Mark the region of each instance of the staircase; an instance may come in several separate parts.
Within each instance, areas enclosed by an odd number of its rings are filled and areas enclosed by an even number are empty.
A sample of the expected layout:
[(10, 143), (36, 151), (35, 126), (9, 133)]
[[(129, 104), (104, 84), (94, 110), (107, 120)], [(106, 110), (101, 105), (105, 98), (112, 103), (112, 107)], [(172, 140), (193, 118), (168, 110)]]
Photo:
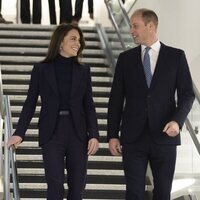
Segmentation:
[[(89, 64), (91, 68), (93, 92), (94, 100), (96, 108), (100, 133), (100, 148), (97, 154), (89, 157), (87, 181), (84, 199), (91, 200), (103, 200), (107, 199), (120, 200), (124, 199), (125, 183), (122, 167), (121, 157), (115, 157), (111, 156), (108, 150), (108, 145), (106, 141), (106, 117), (108, 100), (112, 79), (109, 73), (107, 62), (103, 51), (101, 48), (100, 40), (95, 27), (82, 27), (86, 41), (86, 48), (83, 53), (83, 57), (82, 62)], [(54, 26), (24, 25), (0, 25), (0, 64), (2, 72), (3, 86), (4, 95), (9, 95), (11, 103), (12, 118), (14, 129), (15, 129), (22, 107), (24, 101), (26, 97), (30, 75), (33, 65), (43, 59), (46, 53), (51, 33)], [(38, 145), (37, 138), (38, 140), (37, 124), (40, 107), (40, 101), (39, 99), (35, 114), (32, 120), (24, 141), (17, 150), (17, 158), (18, 176), (21, 200), (31, 200), (35, 199), (40, 200), (45, 199), (45, 194), (46, 188), (41, 151)], [(151, 194), (147, 192), (147, 200)], [(120, 50), (116, 48), (118, 55)], [(150, 184), (147, 177), (147, 185)]]

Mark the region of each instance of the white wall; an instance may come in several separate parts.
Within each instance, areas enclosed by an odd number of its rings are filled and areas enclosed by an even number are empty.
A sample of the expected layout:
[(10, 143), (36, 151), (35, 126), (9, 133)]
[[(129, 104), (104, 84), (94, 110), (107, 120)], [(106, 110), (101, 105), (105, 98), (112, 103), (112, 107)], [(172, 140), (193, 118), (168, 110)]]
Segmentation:
[[(199, 89), (200, 91), (200, 11), (200, 0), (138, 0), (138, 1), (133, 9), (144, 7), (152, 9), (158, 14), (159, 20), (159, 27), (158, 31), (159, 39), (164, 43), (168, 45), (173, 46), (184, 49), (186, 53), (191, 70), (192, 75), (194, 81)], [(107, 10), (104, 4), (104, 0), (94, 0), (94, 7), (95, 21), (101, 23), (105, 26), (111, 26), (108, 17)], [(6, 19), (11, 20), (15, 22), (16, 10), (16, 0), (2, 0), (2, 13)], [(42, 0), (42, 5), (43, 9), (42, 16), (42, 24), (49, 24), (48, 0)], [(84, 5), (82, 23), (88, 25), (93, 25), (93, 21), (89, 19), (88, 12), (87, 4), (87, 0), (85, 0)], [(57, 15), (59, 15), (59, 9), (58, 0), (55, 0), (56, 4), (57, 11)], [(132, 0), (125, 0), (130, 1)]]

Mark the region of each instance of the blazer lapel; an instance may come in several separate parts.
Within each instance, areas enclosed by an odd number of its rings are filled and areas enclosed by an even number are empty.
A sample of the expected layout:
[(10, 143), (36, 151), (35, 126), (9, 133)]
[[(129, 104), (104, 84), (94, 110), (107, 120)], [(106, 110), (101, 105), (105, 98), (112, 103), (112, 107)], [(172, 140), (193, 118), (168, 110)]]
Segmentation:
[(165, 66), (165, 53), (166, 53), (165, 49), (165, 45), (161, 43), (161, 46), (157, 61), (154, 73), (152, 79), (150, 88), (153, 88), (156, 83), (156, 81), (158, 78), (158, 77), (162, 70), (162, 67)]
[(80, 83), (82, 75), (83, 75), (81, 68), (81, 66), (77, 64), (74, 63), (73, 65), (72, 74), (72, 82), (71, 93), (70, 97), (72, 98), (74, 93), (75, 93)]
[(46, 69), (45, 77), (48, 82), (50, 86), (53, 90), (58, 97), (58, 92), (57, 83), (55, 75), (54, 62), (51, 62)]

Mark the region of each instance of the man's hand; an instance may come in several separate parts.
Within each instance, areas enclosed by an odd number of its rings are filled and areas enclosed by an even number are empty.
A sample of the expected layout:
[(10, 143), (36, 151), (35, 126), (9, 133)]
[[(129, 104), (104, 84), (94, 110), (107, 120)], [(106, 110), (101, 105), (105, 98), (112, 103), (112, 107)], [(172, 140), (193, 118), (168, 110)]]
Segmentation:
[(7, 143), (7, 147), (10, 148), (11, 146), (15, 146), (14, 147), (16, 150), (17, 148), (20, 144), (22, 142), (22, 138), (19, 136), (11, 136), (8, 141)]
[(115, 138), (113, 138), (109, 140), (109, 149), (112, 155), (116, 156), (120, 156), (122, 154), (122, 150), (121, 145), (119, 139)]
[(165, 125), (163, 132), (165, 132), (168, 136), (173, 137), (177, 136), (178, 135), (180, 130), (179, 127), (178, 123), (174, 121), (171, 121)]
[(86, 154), (90, 155), (94, 155), (97, 151), (99, 147), (99, 143), (97, 139), (95, 138), (91, 138), (88, 142), (88, 153)]

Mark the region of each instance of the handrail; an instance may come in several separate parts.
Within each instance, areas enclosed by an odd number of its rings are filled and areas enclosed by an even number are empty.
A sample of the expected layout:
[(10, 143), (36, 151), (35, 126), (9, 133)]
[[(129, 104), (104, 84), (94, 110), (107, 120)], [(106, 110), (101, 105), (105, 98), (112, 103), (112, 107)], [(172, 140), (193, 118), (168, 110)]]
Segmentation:
[[(8, 149), (7, 146), (8, 139), (12, 134), (13, 130), (12, 125), (11, 114), (9, 97), (3, 95), (3, 91), (1, 73), (1, 65), (0, 68), (0, 185), (2, 182), (4, 200), (10, 200), (10, 173), (12, 173), (13, 181), (13, 190), (14, 200), (20, 200), (19, 189), (17, 178), (17, 172), (15, 154), (15, 150), (12, 148)], [(4, 124), (4, 157), (3, 154), (2, 149), (3, 139), (2, 134), (3, 136), (3, 122)], [(11, 166), (11, 171), (10, 169)]]
[(4, 185), (3, 181), (4, 183), (3, 177), (4, 179), (3, 172), (3, 146), (2, 147), (3, 141), (3, 125), (4, 121), (3, 118), (4, 114), (3, 97), (2, 81), (1, 72), (1, 62), (0, 65), (0, 193), (3, 194), (4, 190)]
[(119, 40), (124, 50), (125, 48), (126, 50), (126, 46), (124, 42), (120, 33), (119, 28), (113, 14), (111, 6), (111, 1), (109, 0), (104, 0), (105, 3), (109, 14), (109, 16), (117, 33)]
[(3, 141), (2, 143), (3, 139), (3, 120), (0, 116), (0, 195), (3, 195), (4, 188), (3, 179), (3, 154), (2, 147)]
[(4, 111), (3, 96), (3, 91), (2, 82), (1, 67), (1, 62), (0, 64), (0, 116), (2, 119), (4, 115)]
[[(8, 117), (6, 114), (4, 117), (5, 124), (4, 131), (5, 135), (4, 133), (4, 198), (5, 200), (9, 200), (10, 198), (10, 155), (9, 150), (6, 146), (8, 141), (9, 136), (8, 135), (9, 126), (8, 128)], [(3, 100), (5, 103), (4, 97)]]
[(196, 98), (200, 106), (200, 92), (199, 91), (193, 81), (193, 88), (195, 95)]
[(124, 6), (122, 0), (118, 0), (121, 10), (123, 14), (123, 18), (125, 21), (128, 27), (130, 26), (130, 21), (126, 11), (124, 8)]
[(10, 182), (10, 165), (11, 163), (13, 182), (13, 190), (14, 200), (20, 200), (19, 189), (19, 187), (17, 177), (16, 158), (16, 156), (15, 149), (11, 147), (9, 150), (6, 145), (8, 141), (8, 138), (12, 135), (13, 131), (12, 123), (11, 119), (11, 115), (10, 102), (8, 95), (4, 96), (5, 112), (5, 140), (4, 138), (5, 144), (4, 143), (5, 149), (4, 147), (5, 155), (5, 183), (6, 183), (4, 187), (5, 187), (5, 200), (9, 200), (10, 192), (10, 186), (9, 188)]
[(126, 12), (127, 14), (128, 15), (134, 6), (137, 2), (139, 0), (134, 0), (133, 4), (132, 4)]
[(195, 144), (197, 150), (200, 156), (200, 143), (192, 126), (188, 118), (186, 118), (185, 123), (188, 130), (190, 134), (194, 144)]
[(102, 48), (103, 49), (108, 60), (110, 65), (111, 73), (112, 74), (114, 74), (114, 68), (116, 64), (116, 62), (113, 56), (113, 54), (109, 43), (108, 40), (107, 36), (104, 29), (101, 24), (97, 23), (96, 22), (96, 26), (99, 37), (101, 42)]
[(21, 7), (20, 6), (21, 0), (17, 0), (16, 5), (16, 21), (18, 25), (20, 21), (20, 13)]

